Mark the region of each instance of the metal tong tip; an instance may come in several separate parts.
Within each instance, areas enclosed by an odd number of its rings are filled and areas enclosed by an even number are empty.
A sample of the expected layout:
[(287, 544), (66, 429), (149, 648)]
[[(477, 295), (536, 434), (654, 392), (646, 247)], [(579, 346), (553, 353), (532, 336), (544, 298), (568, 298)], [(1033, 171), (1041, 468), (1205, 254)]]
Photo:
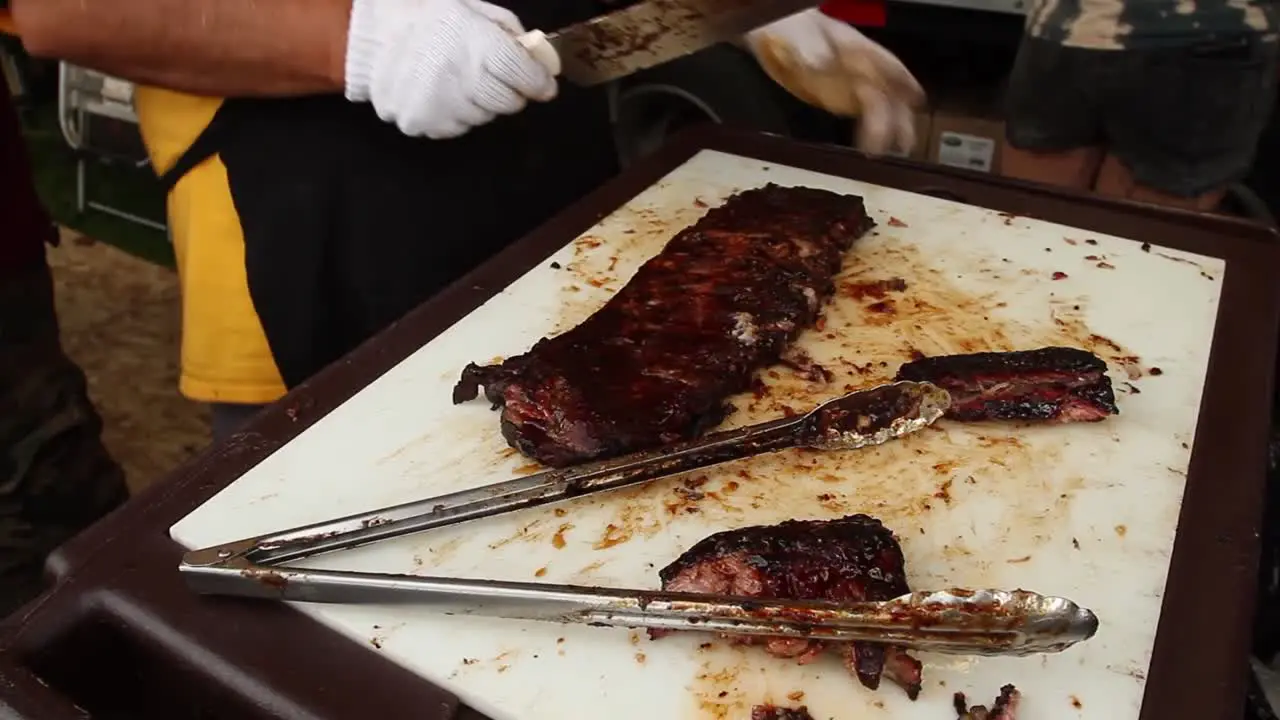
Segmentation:
[(918, 431), (940, 419), (951, 408), (952, 398), (948, 391), (929, 382), (899, 381), (855, 392), (827, 401), (804, 415), (799, 431), (801, 444), (815, 449), (828, 450), (852, 450), (881, 444)]

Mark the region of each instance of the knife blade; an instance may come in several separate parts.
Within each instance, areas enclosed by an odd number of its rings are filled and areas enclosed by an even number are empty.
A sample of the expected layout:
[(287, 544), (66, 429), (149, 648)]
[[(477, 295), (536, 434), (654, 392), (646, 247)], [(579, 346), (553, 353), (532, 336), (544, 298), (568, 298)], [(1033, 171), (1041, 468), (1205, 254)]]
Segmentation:
[(816, 5), (816, 0), (646, 0), (626, 8), (550, 33), (534, 30), (521, 36), (520, 40), (529, 51), (552, 72), (579, 86), (591, 86), (619, 79), (693, 53), (722, 42), (731, 41), (756, 28)]

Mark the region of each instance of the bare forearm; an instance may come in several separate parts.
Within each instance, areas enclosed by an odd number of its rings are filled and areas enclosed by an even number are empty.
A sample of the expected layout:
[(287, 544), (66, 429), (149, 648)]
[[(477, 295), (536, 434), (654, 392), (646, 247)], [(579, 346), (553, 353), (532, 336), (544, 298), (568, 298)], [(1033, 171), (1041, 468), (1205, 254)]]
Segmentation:
[(34, 55), (62, 59), (134, 81), (192, 93), (218, 96), (289, 95), (342, 91), (346, 32), (352, 0), (9, 0), (26, 49)]

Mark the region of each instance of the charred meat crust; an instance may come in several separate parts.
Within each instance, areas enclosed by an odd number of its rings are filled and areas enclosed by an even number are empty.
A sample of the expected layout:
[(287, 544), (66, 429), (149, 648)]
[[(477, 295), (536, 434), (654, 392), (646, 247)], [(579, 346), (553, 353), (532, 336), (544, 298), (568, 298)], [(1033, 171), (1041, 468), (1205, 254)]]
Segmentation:
[(633, 452), (693, 437), (722, 421), (728, 396), (748, 389), (755, 371), (777, 362), (787, 345), (816, 320), (825, 301), (834, 293), (834, 279), (851, 244), (874, 226), (860, 197), (801, 187), (770, 185), (736, 194), (677, 235), (595, 314), (565, 333), (538, 341), (528, 352), (493, 366), (467, 365), (453, 392), (454, 404), (475, 398), (482, 386), (487, 399), (502, 410), (502, 434), (513, 447), (544, 464), (557, 467)]
[(1002, 420), (1035, 420), (1065, 422), (1097, 422), (1119, 412), (1105, 362), (1091, 353), (1081, 349), (1066, 347), (1046, 347), (1033, 350), (1009, 352), (990, 352), (930, 357), (904, 364), (897, 373), (896, 380), (929, 381), (952, 393), (952, 405), (946, 417), (963, 421)]
[(785, 708), (766, 704), (753, 707), (751, 716), (751, 720), (815, 720), (808, 711), (806, 706), (801, 706), (794, 708)]
[[(889, 600), (911, 592), (905, 578), (904, 557), (896, 538), (878, 519), (860, 514), (829, 521), (789, 520), (774, 526), (756, 526), (721, 532), (704, 538), (659, 572), (664, 591), (735, 595), (773, 599), (801, 599), (851, 602)], [(902, 686), (913, 700), (921, 690), (921, 664), (902, 649), (873, 643), (835, 643), (789, 638), (761, 638), (737, 642), (763, 644), (768, 653), (807, 664), (828, 647), (841, 655), (847, 668), (868, 688), (877, 689), (883, 673)], [(660, 637), (666, 633), (650, 631), (651, 637)]]
[[(833, 520), (790, 520), (771, 526), (754, 526), (715, 533), (698, 542), (658, 573), (664, 587), (682, 573), (705, 566), (708, 561), (745, 557), (762, 585), (757, 596), (783, 599), (888, 600), (910, 592), (905, 576), (903, 554), (891, 531), (877, 519), (862, 513)], [(866, 596), (854, 598), (849, 594), (862, 592)], [(856, 582), (861, 588), (849, 587)]]

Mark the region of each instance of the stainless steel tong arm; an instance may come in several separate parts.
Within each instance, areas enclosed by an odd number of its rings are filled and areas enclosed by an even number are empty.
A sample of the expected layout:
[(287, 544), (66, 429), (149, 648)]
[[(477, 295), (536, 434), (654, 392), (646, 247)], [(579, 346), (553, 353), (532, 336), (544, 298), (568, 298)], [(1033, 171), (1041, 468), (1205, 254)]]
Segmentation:
[(1057, 652), (1093, 636), (1099, 625), (1093, 613), (1068, 600), (1022, 591), (976, 591), (918, 592), (889, 601), (841, 604), (803, 601), (774, 601), (748, 598), (503, 581), (264, 567), (241, 561), (232, 564), (198, 567), (188, 574), (188, 584), (198, 592), (306, 602), (339, 603), (411, 604), (428, 607), (444, 615), (463, 615), (662, 630), (690, 630), (745, 636), (769, 636), (834, 641), (874, 641), (940, 653), (974, 655), (1024, 655)]
[(951, 404), (948, 392), (929, 383), (899, 382), (850, 393), (818, 406), (806, 414), (720, 432), (661, 448), (563, 469), (550, 470), (502, 482), (189, 552), (181, 568), (213, 564), (241, 557), (258, 564), (277, 564), (382, 540), (643, 483), (760, 454), (798, 447), (809, 447), (822, 450), (847, 450), (877, 445), (922, 429), (940, 418)]
[(662, 454), (646, 453), (559, 470), (550, 470), (519, 478), (283, 531), (189, 552), (184, 558), (184, 566), (217, 563), (241, 556), (259, 564), (272, 565), (406, 535), (633, 485), (741, 458), (745, 442), (757, 453), (793, 447), (793, 429), (804, 417), (784, 419), (711, 435), (701, 440), (668, 447)]

